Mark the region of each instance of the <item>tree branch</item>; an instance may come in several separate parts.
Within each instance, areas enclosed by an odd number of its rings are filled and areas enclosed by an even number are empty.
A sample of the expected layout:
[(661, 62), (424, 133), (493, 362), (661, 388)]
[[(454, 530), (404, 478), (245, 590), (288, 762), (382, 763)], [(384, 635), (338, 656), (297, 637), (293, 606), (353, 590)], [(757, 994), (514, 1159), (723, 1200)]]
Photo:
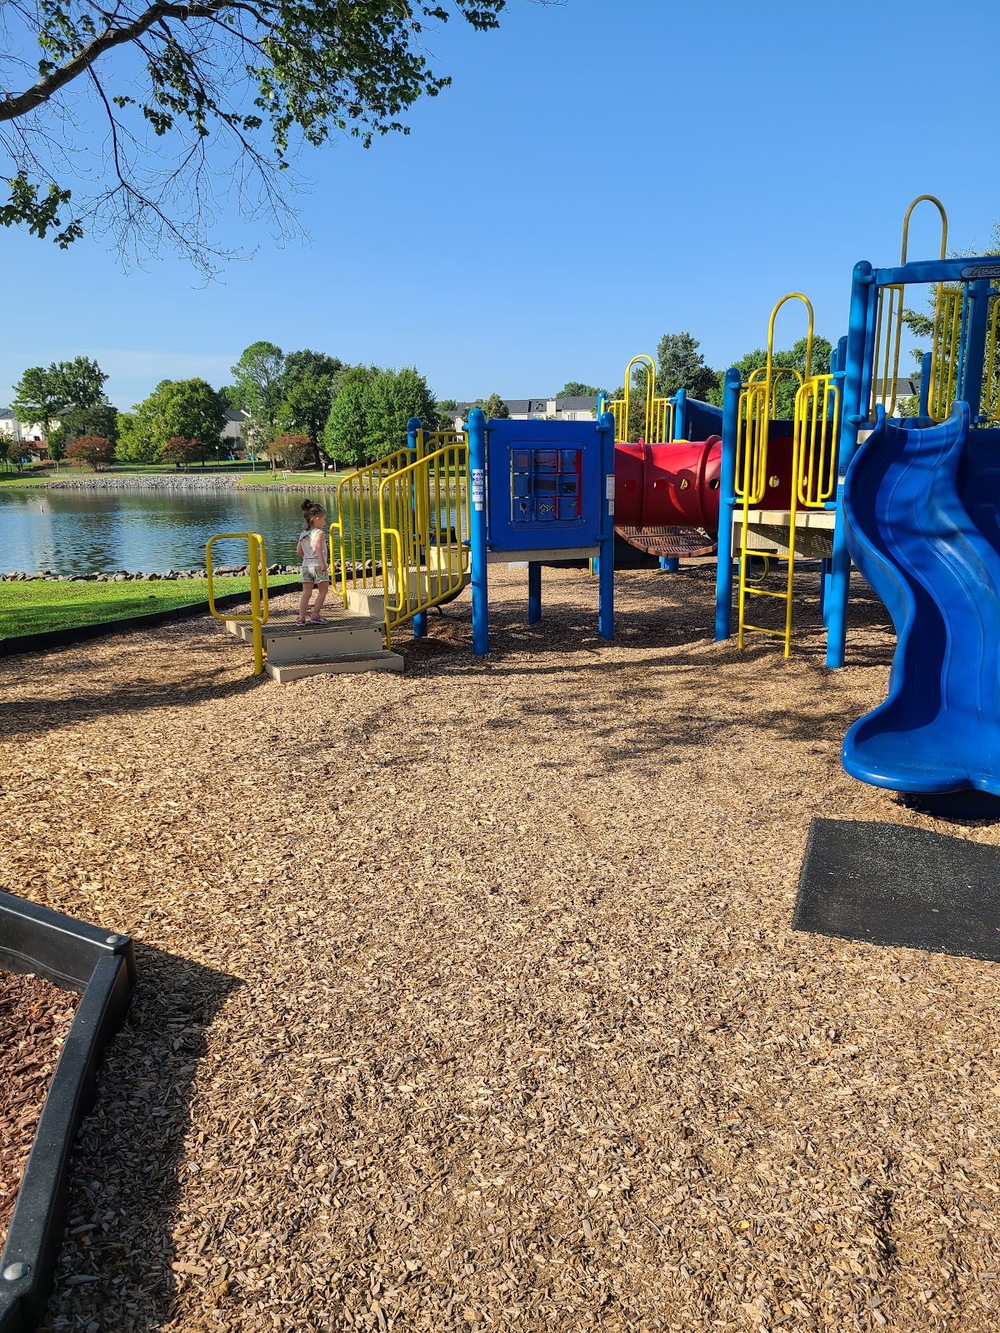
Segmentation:
[(259, 23), (262, 16), (250, 6), (229, 0), (208, 0), (204, 3), (184, 5), (157, 0), (132, 22), (119, 28), (108, 27), (61, 66), (41, 78), (30, 88), (16, 95), (5, 97), (0, 103), (0, 122), (13, 120), (43, 106), (52, 96), (88, 70), (106, 52), (135, 40), (164, 19), (173, 18), (185, 23), (194, 18), (213, 18), (218, 12), (229, 9), (249, 11)]

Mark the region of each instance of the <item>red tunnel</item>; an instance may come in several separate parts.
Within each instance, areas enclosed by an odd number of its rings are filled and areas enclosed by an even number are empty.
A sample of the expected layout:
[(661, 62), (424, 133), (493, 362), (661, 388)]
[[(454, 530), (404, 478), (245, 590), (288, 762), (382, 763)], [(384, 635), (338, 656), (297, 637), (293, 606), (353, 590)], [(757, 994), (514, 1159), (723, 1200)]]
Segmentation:
[(721, 437), (714, 435), (703, 441), (677, 441), (665, 444), (619, 443), (615, 445), (615, 526), (637, 528), (674, 526), (699, 527), (713, 533), (718, 529), (721, 452)]

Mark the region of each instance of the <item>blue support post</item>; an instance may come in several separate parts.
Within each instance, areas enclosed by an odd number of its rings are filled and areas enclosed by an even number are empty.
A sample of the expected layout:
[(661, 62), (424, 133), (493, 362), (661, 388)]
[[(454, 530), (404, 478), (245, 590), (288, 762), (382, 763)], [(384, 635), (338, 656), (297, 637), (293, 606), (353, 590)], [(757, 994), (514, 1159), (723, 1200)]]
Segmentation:
[(613, 641), (614, 635), (614, 482), (615, 450), (614, 421), (611, 413), (606, 412), (599, 418), (597, 430), (600, 436), (602, 471), (605, 481), (605, 494), (602, 498), (600, 527), (598, 541), (600, 548), (598, 579), (598, 635), (607, 641)]
[(961, 385), (960, 396), (969, 406), (973, 424), (982, 421), (981, 404), (985, 358), (985, 347), (988, 329), (989, 305), (992, 285), (989, 279), (981, 279), (968, 284), (968, 327), (965, 341), (964, 376)]
[(831, 374), (845, 371), (846, 366), (848, 340), (846, 335), (840, 338), (834, 348), (831, 349)]
[(731, 368), (726, 371), (724, 382), (721, 467), (720, 474), (715, 636), (717, 642), (731, 637), (733, 565), (732, 540), (739, 417), (739, 402), (742, 379), (739, 369)]
[(537, 624), (541, 619), (541, 563), (537, 561), (528, 561), (528, 624)]
[(675, 573), (679, 571), (680, 561), (678, 557), (671, 557), (661, 556), (659, 562), (659, 566), (662, 571), (671, 573)]
[(486, 500), (486, 442), (485, 419), (482, 409), (474, 407), (469, 414), (466, 427), (469, 441), (470, 535), (470, 552), (473, 640), (473, 651), (476, 656), (484, 656), (488, 651), (487, 521)]
[(921, 362), (920, 394), (919, 399), (919, 415), (923, 418), (929, 417), (929, 400), (930, 384), (932, 372), (933, 355), (930, 351), (923, 355)]
[(866, 383), (871, 383), (868, 352), (872, 321), (877, 303), (872, 266), (865, 260), (855, 265), (850, 309), (838, 465), (837, 503), (832, 556), (824, 601), (827, 636), (826, 666), (836, 669), (843, 666), (846, 647), (847, 609), (851, 560), (847, 547), (842, 508), (843, 480), (848, 466), (857, 448), (858, 430), (863, 421), (862, 403), (867, 401), (865, 394)]
[(687, 438), (686, 431), (686, 418), (687, 414), (686, 391), (683, 387), (678, 389), (673, 400), (675, 409), (671, 434), (671, 440), (682, 440)]
[(418, 434), (423, 428), (422, 422), (417, 418), (414, 417), (407, 420), (407, 447), (411, 457), (411, 462), (416, 460), (417, 454), (417, 438)]
[(821, 617), (825, 629), (828, 625), (828, 601), (829, 587), (832, 570), (832, 559), (824, 558), (821, 562), (821, 571), (819, 597)]

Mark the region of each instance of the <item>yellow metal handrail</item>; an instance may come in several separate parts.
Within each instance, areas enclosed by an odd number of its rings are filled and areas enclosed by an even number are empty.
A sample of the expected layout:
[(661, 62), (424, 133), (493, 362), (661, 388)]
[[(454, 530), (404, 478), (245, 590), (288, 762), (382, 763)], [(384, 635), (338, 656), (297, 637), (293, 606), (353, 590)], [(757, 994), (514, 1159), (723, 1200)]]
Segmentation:
[(646, 443), (665, 443), (673, 438), (675, 406), (667, 397), (654, 397), (646, 437)]
[(465, 585), (469, 562), (468, 538), (470, 530), (467, 437), (462, 436), (386, 477), (379, 486), (379, 518), (383, 549), (386, 643), (390, 648), (392, 630), (433, 606), (452, 599)]
[[(879, 398), (879, 383), (882, 387), (881, 398), (888, 416), (894, 415), (897, 403), (896, 387), (899, 377), (905, 293), (903, 284), (887, 284), (879, 289), (876, 310), (876, 327), (872, 369), (871, 396), (866, 408), (867, 419), (874, 419), (876, 404)], [(932, 203), (937, 209), (941, 218), (940, 259), (946, 258), (948, 226), (947, 215), (941, 202), (933, 195), (920, 195), (912, 201), (904, 216), (902, 235), (900, 265), (907, 263), (909, 222), (912, 214), (918, 204), (925, 201)], [(943, 285), (939, 283), (936, 288), (935, 331), (938, 323), (938, 313), (943, 293)]]
[(965, 289), (945, 286), (939, 283), (936, 303), (928, 399), (928, 415), (935, 421), (940, 422), (947, 419), (958, 390), (957, 382)]
[(413, 461), (409, 448), (403, 448), (342, 478), (337, 485), (335, 496), (336, 517), (329, 525), (329, 561), (335, 589), (346, 609), (350, 590), (377, 590), (381, 585), (381, 575), (376, 572), (382, 556), (379, 538), (378, 489), (385, 479), (407, 467)]
[[(209, 610), (213, 617), (221, 621), (230, 620), (253, 625), (254, 674), (262, 674), (264, 669), (263, 636), (262, 631), (269, 617), (266, 552), (264, 542), (260, 533), (220, 533), (210, 538), (206, 546), (206, 562)], [(214, 545), (218, 540), (247, 540), (251, 607), (249, 615), (221, 614), (215, 604), (212, 553)]]
[(768, 435), (769, 425), (776, 415), (776, 393), (783, 377), (792, 377), (800, 387), (803, 376), (792, 367), (772, 366), (768, 380), (766, 366), (752, 372), (742, 390), (739, 402), (739, 423), (737, 437), (737, 459), (735, 489), (737, 498), (746, 500), (749, 505), (759, 505), (764, 499), (768, 486)]
[(915, 198), (909, 206), (904, 216), (902, 236), (900, 265), (904, 265), (907, 261), (909, 224), (911, 215), (918, 204), (925, 201), (932, 203), (937, 209), (941, 218), (941, 232), (940, 259), (946, 258), (948, 226), (947, 214), (943, 205), (937, 197), (927, 194)]
[[(772, 552), (752, 550), (748, 544), (750, 509), (762, 503), (771, 483), (768, 464), (770, 422), (776, 419), (777, 389), (783, 377), (793, 376), (799, 385), (793, 416), (793, 438), (797, 429), (799, 399), (804, 384), (811, 381), (814, 316), (811, 302), (802, 293), (788, 293), (775, 304), (769, 320), (766, 363), (749, 375), (740, 395), (737, 453), (736, 494), (742, 502), (738, 595), (738, 646), (743, 648), (746, 630), (756, 631), (783, 639), (785, 658), (790, 655), (794, 580), (796, 485), (794, 469), (790, 502), (788, 549), (786, 585), (783, 592), (749, 586), (749, 559), (755, 555), (770, 557)], [(803, 375), (793, 368), (776, 365), (774, 361), (774, 333), (776, 317), (782, 306), (790, 300), (799, 300), (805, 305), (808, 317)], [(783, 600), (785, 604), (784, 624), (781, 630), (750, 623), (746, 616), (747, 595)]]
[(793, 509), (797, 505), (807, 508), (822, 508), (835, 496), (837, 481), (837, 453), (841, 408), (841, 397), (836, 375), (828, 374), (814, 376), (805, 381), (796, 395), (795, 405), (793, 459)]
[(998, 354), (998, 340), (1000, 340), (1000, 292), (992, 292), (990, 300), (990, 313), (987, 330), (982, 401), (982, 414), (985, 420), (996, 422), (1000, 420), (1000, 354)]
[(643, 422), (641, 437), (646, 443), (665, 443), (673, 438), (675, 407), (668, 397), (656, 397), (655, 390), (657, 372), (654, 358), (641, 353), (631, 359), (625, 371), (623, 398), (608, 401), (606, 409), (612, 412), (615, 428), (615, 443), (629, 443), (633, 366), (642, 365), (645, 369), (645, 384), (643, 394)]

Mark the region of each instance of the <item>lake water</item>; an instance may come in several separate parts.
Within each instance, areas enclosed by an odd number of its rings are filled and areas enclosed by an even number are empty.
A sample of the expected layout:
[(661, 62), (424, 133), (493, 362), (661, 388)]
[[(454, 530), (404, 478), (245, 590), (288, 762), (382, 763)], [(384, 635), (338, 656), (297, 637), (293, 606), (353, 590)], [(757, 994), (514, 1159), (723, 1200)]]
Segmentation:
[[(49, 487), (43, 490), (0, 490), (0, 572), (24, 571), (76, 575), (120, 570), (145, 573), (204, 567), (206, 541), (216, 533), (254, 531), (263, 535), (268, 563), (295, 564), (304, 492), (214, 491), (210, 492), (88, 491)], [(217, 543), (214, 549), (215, 565), (246, 563), (246, 542)]]

